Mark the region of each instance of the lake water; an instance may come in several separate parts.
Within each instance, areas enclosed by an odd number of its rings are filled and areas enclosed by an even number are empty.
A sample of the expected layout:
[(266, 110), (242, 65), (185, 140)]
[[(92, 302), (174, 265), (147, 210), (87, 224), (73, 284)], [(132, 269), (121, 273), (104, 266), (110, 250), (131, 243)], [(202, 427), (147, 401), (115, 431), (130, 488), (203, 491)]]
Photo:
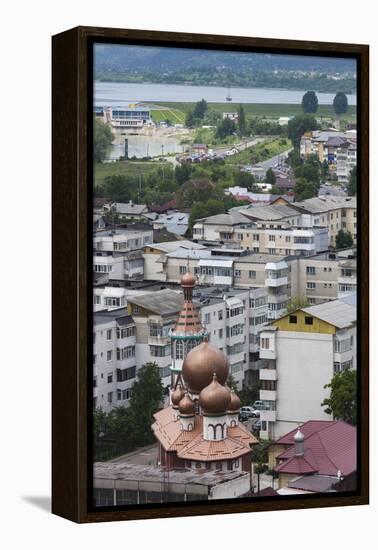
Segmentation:
[[(136, 102), (140, 101), (149, 102), (195, 102), (204, 98), (207, 102), (220, 103), (225, 103), (228, 89), (221, 87), (157, 84), (120, 83), (94, 82), (94, 99), (95, 105), (104, 106), (124, 106), (131, 102)], [(229, 105), (241, 103), (296, 104), (300, 104), (305, 91), (257, 88), (231, 88), (232, 101)], [(335, 93), (317, 93), (319, 104), (332, 104)], [(356, 105), (356, 95), (347, 95), (349, 105)]]

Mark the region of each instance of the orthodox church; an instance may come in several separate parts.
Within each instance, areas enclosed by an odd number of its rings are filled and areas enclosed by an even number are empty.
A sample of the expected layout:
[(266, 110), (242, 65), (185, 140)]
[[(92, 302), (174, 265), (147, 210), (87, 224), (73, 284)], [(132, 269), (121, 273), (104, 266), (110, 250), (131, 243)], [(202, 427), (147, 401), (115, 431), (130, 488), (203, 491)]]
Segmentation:
[[(168, 470), (183, 469), (202, 472), (207, 470), (222, 473), (230, 472), (251, 473), (251, 448), (258, 441), (239, 420), (240, 399), (226, 384), (229, 372), (228, 360), (224, 353), (209, 343), (208, 334), (202, 325), (192, 298), (196, 278), (189, 271), (180, 279), (184, 294), (184, 305), (172, 334), (173, 361), (170, 405), (155, 413), (152, 428), (159, 445), (159, 464)], [(245, 485), (241, 485), (240, 494), (235, 496), (240, 496), (245, 493)]]

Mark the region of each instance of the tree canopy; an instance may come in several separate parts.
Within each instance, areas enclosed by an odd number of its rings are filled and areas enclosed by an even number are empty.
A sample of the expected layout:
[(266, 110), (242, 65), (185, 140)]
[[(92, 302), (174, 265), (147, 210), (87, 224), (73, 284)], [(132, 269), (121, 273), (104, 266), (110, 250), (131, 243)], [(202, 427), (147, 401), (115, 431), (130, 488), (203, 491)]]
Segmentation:
[(334, 419), (341, 420), (353, 425), (356, 425), (357, 419), (357, 381), (356, 370), (347, 369), (336, 373), (329, 384), (328, 384), (323, 387), (331, 389), (329, 398), (324, 399), (321, 406), (325, 408), (325, 413), (333, 416)]
[(304, 113), (316, 113), (318, 109), (318, 99), (314, 91), (307, 91), (304, 95), (302, 99), (302, 108)]
[(299, 147), (300, 141), (303, 134), (308, 131), (312, 131), (318, 129), (318, 124), (315, 118), (307, 113), (302, 115), (298, 115), (289, 120), (288, 125), (288, 137), (292, 142), (294, 147)]
[(348, 195), (352, 196), (355, 196), (357, 192), (357, 168), (358, 167), (354, 166), (351, 171), (349, 176), (348, 187), (347, 185)]
[(224, 118), (217, 126), (216, 133), (216, 137), (220, 139), (223, 139), (227, 137), (236, 133), (236, 127), (235, 122), (228, 118)]
[(276, 177), (272, 169), (273, 168), (269, 168), (266, 173), (266, 182), (272, 185), (274, 185), (276, 182)]
[(347, 248), (353, 246), (353, 239), (352, 235), (349, 231), (345, 231), (341, 229), (337, 232), (336, 239), (336, 248)]
[(240, 104), (237, 111), (238, 115), (238, 132), (241, 136), (245, 136), (247, 132), (247, 127), (245, 113), (244, 108), (242, 104)]
[(333, 107), (336, 115), (340, 115), (346, 113), (348, 109), (348, 102), (346, 94), (342, 92), (338, 92), (335, 96), (333, 102)]
[(107, 150), (111, 146), (113, 139), (112, 133), (110, 127), (98, 118), (94, 116), (94, 125), (93, 148), (93, 153), (94, 161), (103, 161), (106, 157)]

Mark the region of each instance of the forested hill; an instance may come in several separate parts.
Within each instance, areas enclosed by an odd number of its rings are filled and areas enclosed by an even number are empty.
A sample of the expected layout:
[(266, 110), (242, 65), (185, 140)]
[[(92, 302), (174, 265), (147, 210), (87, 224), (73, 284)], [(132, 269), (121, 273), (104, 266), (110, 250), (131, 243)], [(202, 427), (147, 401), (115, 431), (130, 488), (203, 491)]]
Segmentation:
[[(130, 46), (97, 44), (95, 52), (95, 78), (104, 81), (160, 82), (181, 84), (186, 83), (209, 85), (277, 87), (283, 86), (289, 89), (304, 89), (306, 81), (312, 82), (317, 91), (354, 91), (356, 64), (353, 59), (313, 57), (255, 53), (248, 53), (172, 48)], [(341, 80), (334, 76), (338, 74), (342, 75)]]

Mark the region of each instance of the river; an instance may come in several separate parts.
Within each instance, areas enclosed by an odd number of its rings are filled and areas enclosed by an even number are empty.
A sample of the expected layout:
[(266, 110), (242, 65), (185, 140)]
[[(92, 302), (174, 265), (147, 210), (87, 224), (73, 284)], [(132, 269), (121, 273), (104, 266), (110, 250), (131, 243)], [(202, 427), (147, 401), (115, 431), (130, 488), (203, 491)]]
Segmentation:
[[(196, 102), (203, 98), (209, 103), (225, 103), (228, 89), (221, 87), (161, 84), (116, 83), (104, 82), (94, 82), (94, 101), (97, 106), (124, 106), (131, 102)], [(286, 104), (300, 104), (305, 91), (257, 88), (239, 88), (235, 87), (230, 90), (232, 98), (230, 104), (247, 103)], [(317, 93), (319, 104), (332, 104), (335, 93)], [(349, 105), (356, 105), (356, 95), (347, 95)]]

